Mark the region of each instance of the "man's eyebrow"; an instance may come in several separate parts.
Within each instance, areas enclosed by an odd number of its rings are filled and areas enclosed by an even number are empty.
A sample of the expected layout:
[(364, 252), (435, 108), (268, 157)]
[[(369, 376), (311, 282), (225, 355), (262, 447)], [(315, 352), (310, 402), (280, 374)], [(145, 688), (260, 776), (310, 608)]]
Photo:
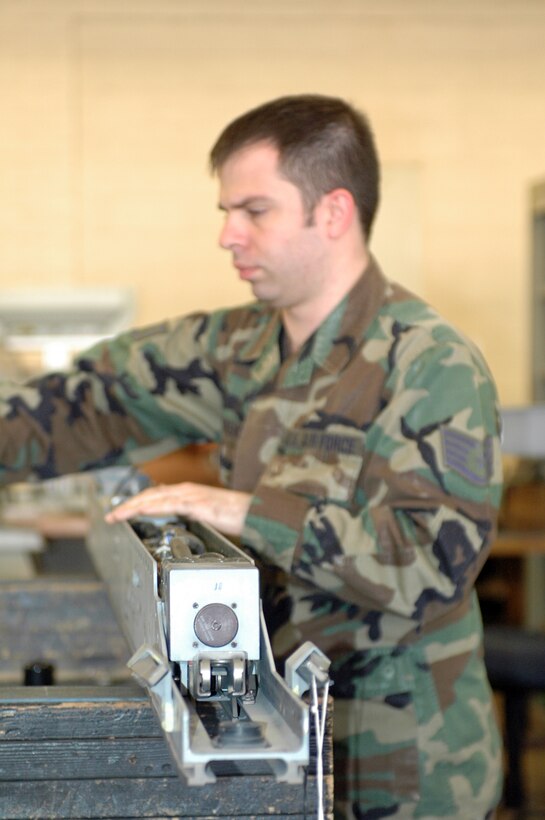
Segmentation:
[(220, 202), (218, 204), (218, 209), (225, 212), (230, 209), (243, 209), (255, 204), (260, 203), (267, 204), (271, 202), (270, 198), (266, 196), (256, 195), (252, 195), (241, 200), (233, 202), (228, 206)]

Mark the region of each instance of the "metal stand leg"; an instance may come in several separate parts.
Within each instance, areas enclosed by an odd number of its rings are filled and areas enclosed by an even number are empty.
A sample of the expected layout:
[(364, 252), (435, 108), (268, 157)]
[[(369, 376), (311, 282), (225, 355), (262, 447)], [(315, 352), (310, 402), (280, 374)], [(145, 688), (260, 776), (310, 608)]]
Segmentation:
[(526, 692), (519, 690), (514, 689), (505, 691), (505, 726), (508, 769), (506, 776), (504, 801), (506, 806), (510, 808), (520, 808), (524, 803), (525, 796), (524, 789), (524, 781), (522, 767), (522, 761), (528, 716), (528, 696)]

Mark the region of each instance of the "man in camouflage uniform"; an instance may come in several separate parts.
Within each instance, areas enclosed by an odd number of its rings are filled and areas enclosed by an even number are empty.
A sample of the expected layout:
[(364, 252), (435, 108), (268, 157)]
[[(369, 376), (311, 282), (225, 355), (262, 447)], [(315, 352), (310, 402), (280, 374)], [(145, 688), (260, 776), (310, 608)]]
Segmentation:
[(110, 520), (169, 510), (200, 519), (240, 539), (261, 565), (265, 608), (276, 657), (280, 660), (307, 638), (315, 642), (333, 661), (336, 818), (459, 818), (475, 820), (491, 816), (500, 794), (501, 749), (482, 657), (481, 621), (473, 585), (493, 538), (501, 484), (497, 400), (492, 378), (479, 352), (421, 300), (386, 279), (366, 247), (378, 199), (378, 162), (366, 119), (342, 101), (313, 95), (280, 99), (247, 113), (229, 125), (212, 150), (212, 166), (220, 180), (220, 206), (226, 215), (220, 243), (231, 252), (240, 276), (249, 282), (258, 301), (240, 308), (195, 315), (123, 335), (96, 347), (80, 359), (73, 373), (51, 376), (19, 389), (3, 386), (3, 461), (6, 481), (33, 473), (42, 477), (125, 462), (137, 448), (167, 439), (180, 444), (208, 441), (220, 443), (222, 488), (185, 484), (150, 489), (115, 509)]

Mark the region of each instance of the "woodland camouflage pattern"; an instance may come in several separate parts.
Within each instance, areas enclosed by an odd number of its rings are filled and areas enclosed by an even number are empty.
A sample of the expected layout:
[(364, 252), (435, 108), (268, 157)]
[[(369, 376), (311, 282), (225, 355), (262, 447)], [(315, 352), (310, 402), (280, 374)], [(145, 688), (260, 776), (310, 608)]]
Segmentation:
[(261, 561), (264, 603), (276, 655), (280, 660), (304, 640), (311, 639), (333, 659), (336, 818), (485, 818), (499, 800), (501, 748), (482, 659), (480, 616), (473, 585), (493, 538), (501, 485), (497, 399), (490, 373), (477, 350), (420, 300), (385, 279), (373, 260), (362, 278), (297, 355), (283, 359), (280, 321), (276, 312), (261, 304), (192, 316), (120, 336), (87, 352), (70, 374), (55, 374), (19, 388), (5, 383), (1, 389), (3, 481), (15, 481), (32, 475), (42, 478), (129, 461), (150, 444), (167, 440), (171, 446), (202, 441), (221, 442), (221, 477), (225, 485), (254, 494), (241, 541)]

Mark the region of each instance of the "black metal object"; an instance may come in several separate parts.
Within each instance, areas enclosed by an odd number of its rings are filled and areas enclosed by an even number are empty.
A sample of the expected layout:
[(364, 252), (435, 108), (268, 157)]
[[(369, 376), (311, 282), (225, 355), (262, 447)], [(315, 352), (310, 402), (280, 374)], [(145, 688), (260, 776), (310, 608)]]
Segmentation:
[(529, 695), (536, 692), (545, 692), (545, 633), (508, 626), (499, 625), (485, 627), (484, 639), (485, 661), (491, 686), (504, 695), (505, 743), (508, 763), (504, 791), (504, 805), (509, 808), (519, 808), (524, 805), (525, 795), (522, 760), (527, 724)]
[(24, 669), (24, 686), (49, 686), (54, 684), (54, 668), (53, 664), (41, 660), (37, 660), (26, 665)]

